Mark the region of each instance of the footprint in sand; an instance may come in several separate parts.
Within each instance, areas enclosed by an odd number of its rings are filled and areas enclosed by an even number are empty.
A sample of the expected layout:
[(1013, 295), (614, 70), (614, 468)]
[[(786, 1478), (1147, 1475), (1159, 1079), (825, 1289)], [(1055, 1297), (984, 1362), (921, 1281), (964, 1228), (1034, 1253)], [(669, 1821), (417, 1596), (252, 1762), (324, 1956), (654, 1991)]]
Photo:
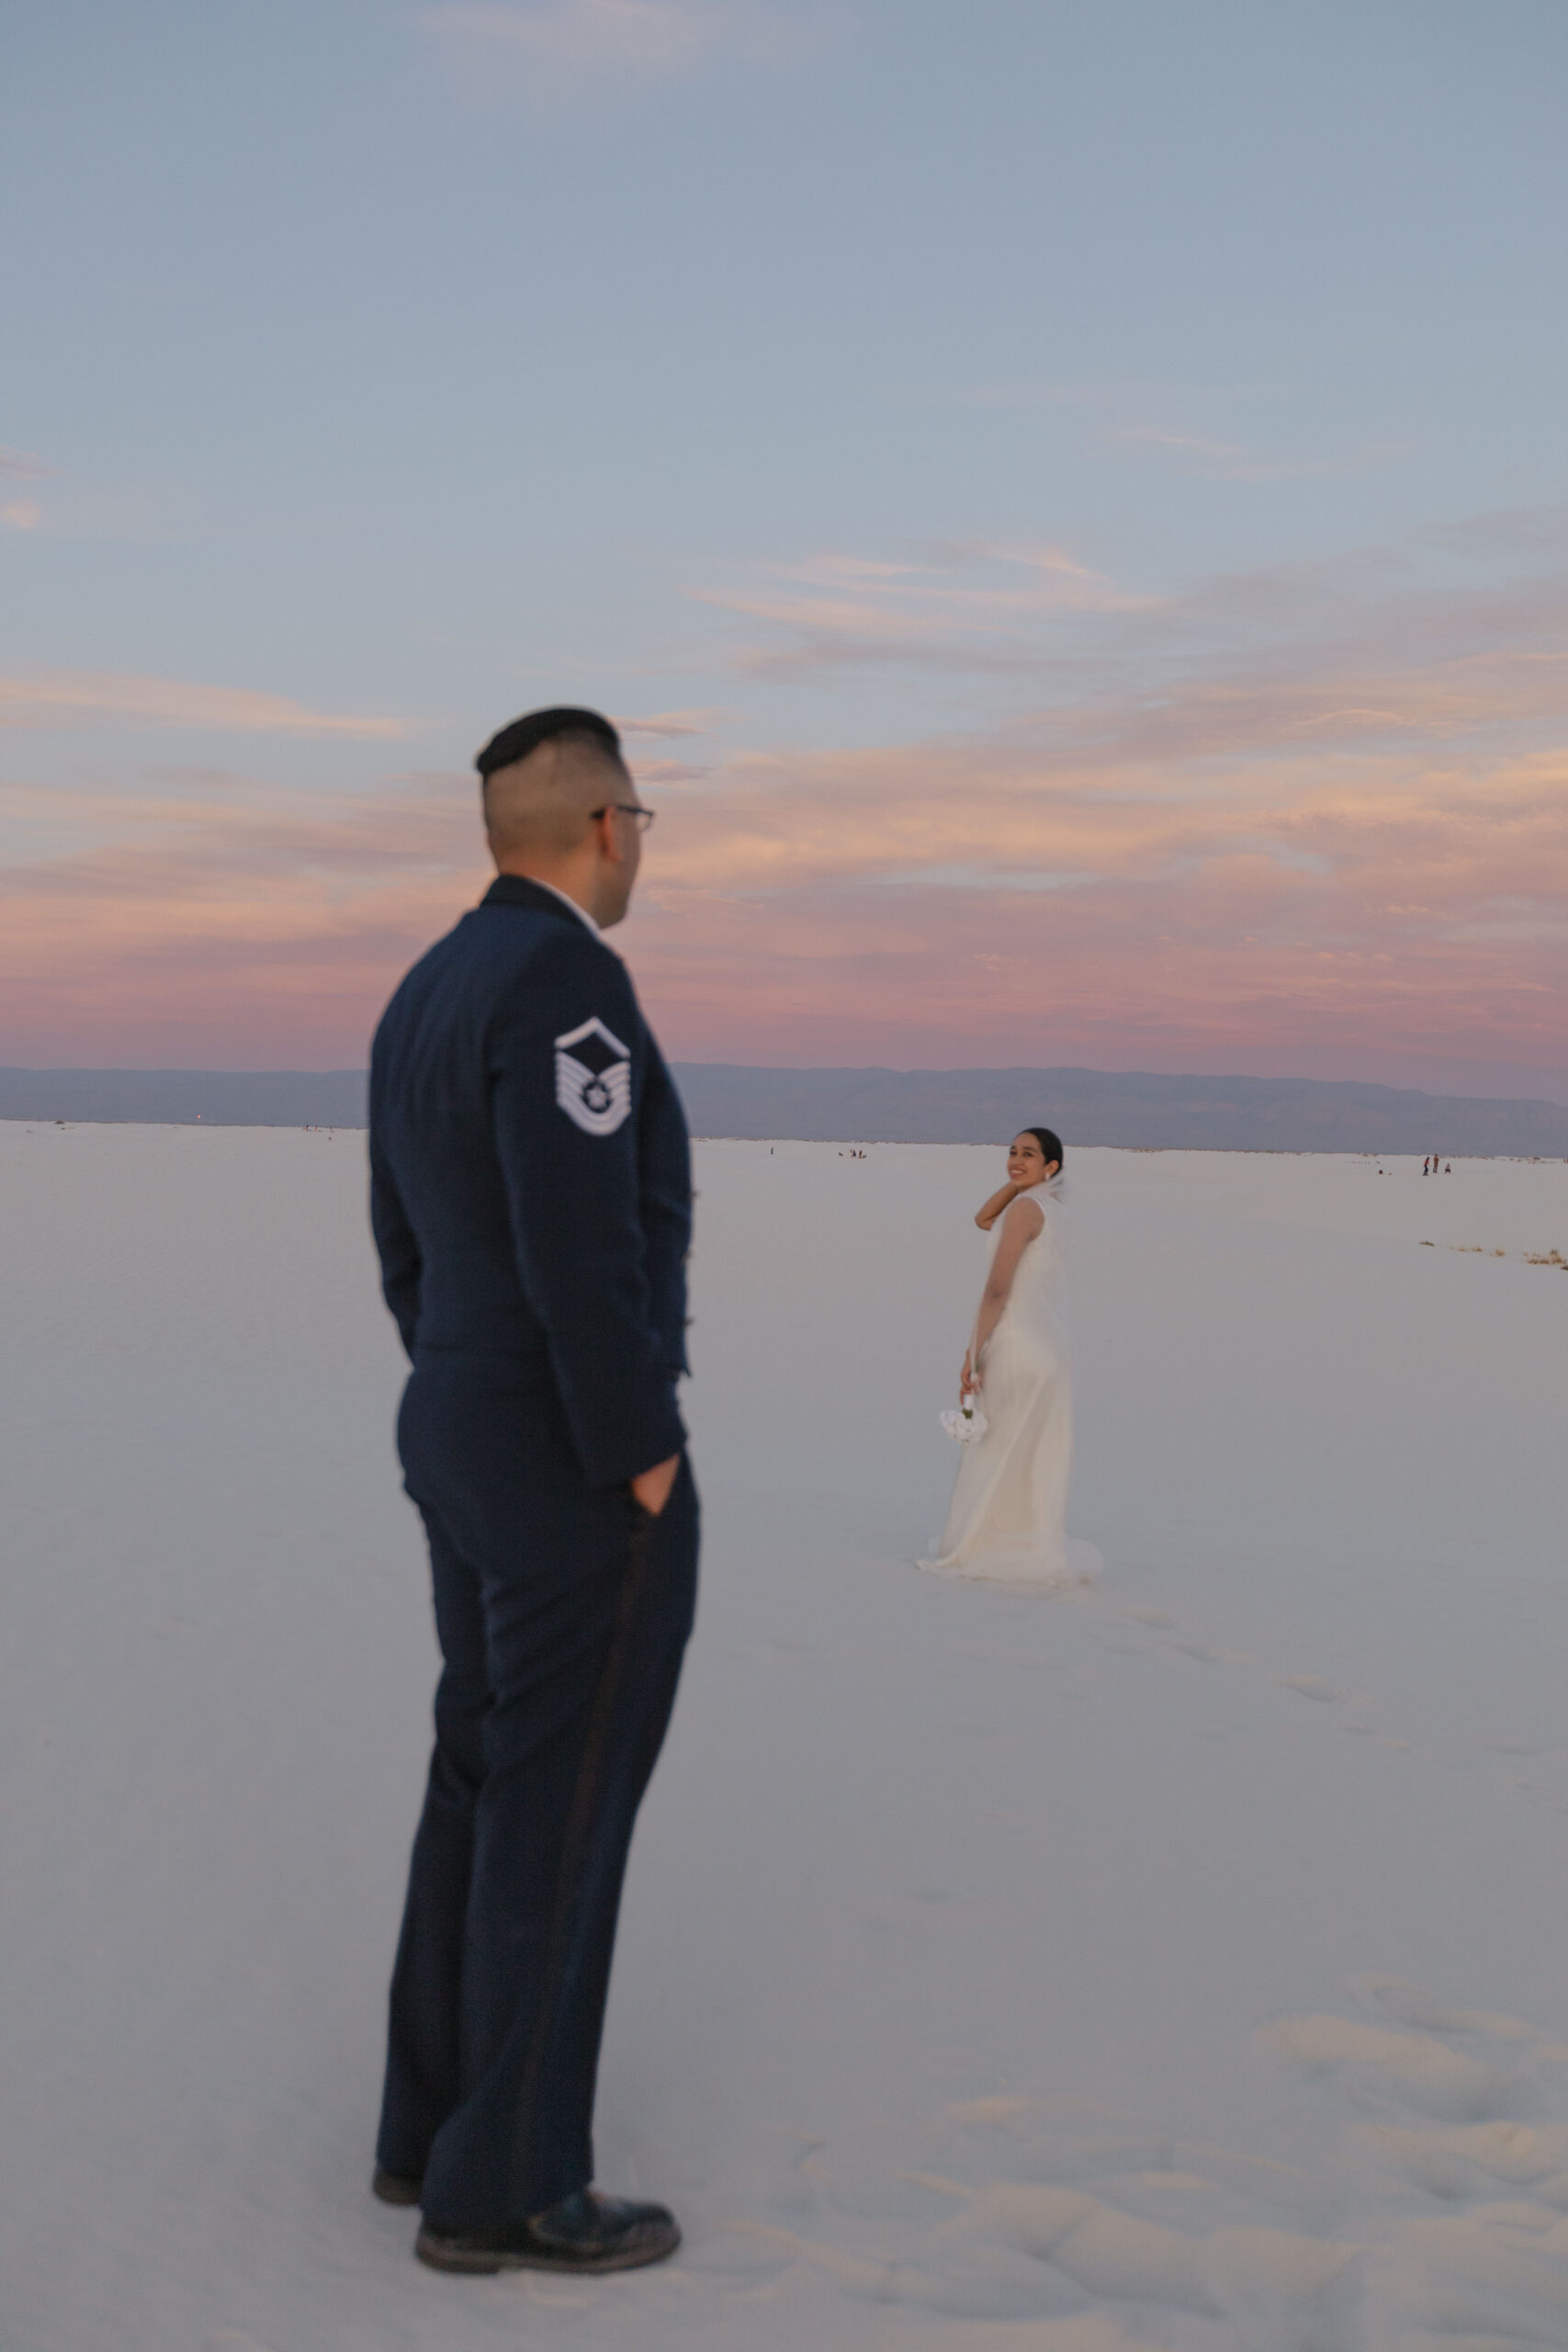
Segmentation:
[(1304, 1697), (1321, 1702), (1346, 1701), (1353, 1694), (1320, 1677), (1309, 1674), (1293, 1676), (1275, 1676), (1271, 1678), (1277, 1686), (1292, 1690)]
[(867, 2306), (896, 2306), (985, 2329), (983, 2335), (942, 2335), (944, 2348), (984, 2345), (991, 2352), (1120, 2352), (1151, 2343), (1147, 2328), (1202, 2323), (1201, 2343), (1227, 2352), (1352, 2352), (1361, 2258), (1359, 2245), (1285, 2224), (1296, 2212), (1323, 2204), (1316, 2185), (1293, 2167), (1145, 2132), (1086, 2101), (1008, 2096), (959, 2103), (915, 2135), (886, 2129), (803, 2152), (789, 2166), (791, 2222), (745, 2222), (693, 2258), (741, 2279), (777, 2282), (785, 2267)]
[(1336, 2074), (1361, 2100), (1393, 2099), (1433, 2118), (1463, 2122), (1504, 2112), (1518, 2092), (1513, 2070), (1451, 2046), (1447, 2041), (1429, 2033), (1404, 2032), (1335, 2016), (1304, 2016), (1287, 2018), (1263, 2029), (1260, 2038), (1272, 2053), (1295, 2066), (1318, 2075)]
[(1313, 2168), (1160, 2134), (1088, 2099), (1009, 2093), (954, 2104), (920, 2128), (881, 2125), (829, 2142), (797, 2142), (758, 2211), (693, 2245), (691, 2262), (751, 2300), (798, 2291), (825, 2292), (867, 2308), (941, 2319), (942, 2352), (1128, 2352), (1155, 2344), (1213, 2352), (1530, 2352), (1568, 2346), (1568, 2048), (1506, 2013), (1445, 2003), (1403, 1979), (1367, 1974), (1349, 1988), (1362, 2014), (1289, 2016), (1262, 2030), (1263, 2047), (1344, 2103), (1343, 2163)]
[(1346, 2135), (1349, 2167), (1361, 2193), (1358, 2232), (1365, 2245), (1367, 2343), (1394, 2352), (1515, 2352), (1568, 2344), (1568, 2050), (1505, 2013), (1445, 2006), (1418, 1985), (1382, 1976), (1359, 1979), (1355, 1988), (1370, 2006), (1410, 2029), (1401, 2033), (1346, 2018), (1291, 2018), (1266, 2030), (1264, 2040), (1282, 2059), (1342, 2081), (1353, 2098), (1376, 2100), (1387, 2120), (1350, 2122)]
[(1540, 2036), (1527, 2024), (1500, 2012), (1454, 2008), (1438, 2004), (1426, 1988), (1405, 1980), (1372, 1973), (1351, 1979), (1352, 1988), (1360, 1998), (1404, 2024), (1420, 2027), (1431, 2032), (1482, 2036), (1496, 2041), (1539, 2042)]

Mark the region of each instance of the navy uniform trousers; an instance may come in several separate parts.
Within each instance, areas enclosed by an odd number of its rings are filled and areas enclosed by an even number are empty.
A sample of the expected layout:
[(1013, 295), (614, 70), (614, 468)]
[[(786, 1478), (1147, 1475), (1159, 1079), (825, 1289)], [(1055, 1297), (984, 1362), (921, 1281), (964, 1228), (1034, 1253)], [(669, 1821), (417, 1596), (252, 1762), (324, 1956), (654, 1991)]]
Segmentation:
[[(427, 1530), (441, 1657), (434, 1750), (393, 1976), (378, 2163), (423, 2183), (423, 2212), (436, 2229), (479, 2232), (538, 2213), (592, 2180), (592, 2109), (618, 1905), (634, 1821), (668, 1724), (694, 1606), (698, 1512), (673, 1386), (684, 1365), (684, 1258), (690, 1237), (690, 1165), (680, 1103), (619, 960), (548, 890), (509, 876), (406, 976), (378, 1029), (371, 1072), (372, 1215), (386, 1295), (412, 1363), (398, 1423), (404, 1482)], [(678, 1452), (682, 1466), (667, 1509), (655, 1520), (635, 1501), (629, 1480)]]
[(443, 1668), (435, 1704), (436, 1736), (392, 1984), (388, 2070), (378, 2159), (390, 2170), (424, 2178), (423, 2211), (434, 2226), (477, 2230), (543, 2210), (593, 2178), (590, 2121), (617, 1911), (634, 1820), (668, 1724), (694, 1606), (698, 1516), (695, 1488), (684, 1458), (669, 1505), (652, 1521), (625, 1489), (591, 1490), (561, 1460), (517, 1442), (529, 1401), (471, 1367), (420, 1364), (408, 1383), (398, 1430), (406, 1484), (427, 1528)]

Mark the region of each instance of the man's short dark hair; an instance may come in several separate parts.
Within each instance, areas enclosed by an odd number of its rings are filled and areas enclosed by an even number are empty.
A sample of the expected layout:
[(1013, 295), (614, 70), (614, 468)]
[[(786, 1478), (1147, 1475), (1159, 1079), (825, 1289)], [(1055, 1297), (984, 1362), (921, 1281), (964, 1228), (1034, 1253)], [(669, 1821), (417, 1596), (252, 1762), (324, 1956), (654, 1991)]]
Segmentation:
[(487, 779), (493, 772), (515, 764), (546, 741), (563, 736), (592, 740), (615, 759), (621, 759), (620, 737), (610, 720), (592, 709), (571, 707), (552, 707), (524, 715), (500, 730), (478, 754), (473, 763), (482, 779)]

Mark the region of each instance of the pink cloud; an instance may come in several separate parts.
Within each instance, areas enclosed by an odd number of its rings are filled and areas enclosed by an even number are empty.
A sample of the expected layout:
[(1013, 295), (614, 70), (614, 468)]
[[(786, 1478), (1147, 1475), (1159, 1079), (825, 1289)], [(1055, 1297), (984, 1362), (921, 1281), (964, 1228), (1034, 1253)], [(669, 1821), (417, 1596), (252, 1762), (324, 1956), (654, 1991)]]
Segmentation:
[(661, 81), (692, 74), (726, 56), (773, 63), (792, 57), (821, 38), (825, 28), (806, 0), (790, 8), (762, 5), (764, 0), (453, 0), (423, 11), (419, 23), (458, 61), (485, 73), (492, 93), (496, 68), (511, 63), (530, 78), (550, 84), (596, 79)]
[(1122, 772), (1097, 777), (1031, 769), (1016, 752), (969, 746), (805, 761), (674, 808), (636, 936), (650, 989), (671, 1008), (685, 1053), (713, 1058), (1153, 1061), (1155, 1067), (1255, 1067), (1260, 1055), (1299, 1050), (1327, 1069), (1367, 1043), (1404, 1060), (1490, 1055), (1550, 1073), (1568, 1064), (1562, 898), (1568, 890), (1568, 758), (1544, 759), (1457, 776), (1417, 761), (1227, 776), (1172, 796)]
[[(1042, 696), (1077, 697), (1092, 679), (1100, 718), (1117, 703), (1145, 709), (1186, 687), (1190, 699), (1297, 682), (1334, 687), (1349, 705), (1368, 704), (1363, 677), (1427, 674), (1438, 664), (1501, 661), (1562, 665), (1568, 611), (1568, 509), (1472, 519), (1469, 525), (1327, 560), (1263, 566), (1156, 594), (1111, 579), (1066, 548), (960, 542), (896, 562), (840, 552), (798, 564), (771, 566), (693, 590), (695, 600), (754, 626), (730, 656), (740, 670), (786, 680), (863, 667), (1035, 679)], [(1526, 715), (1508, 701), (1503, 716)]]
[(837, 668), (895, 663), (999, 673), (1030, 670), (1039, 663), (1039, 630), (1069, 616), (1143, 614), (1158, 608), (1163, 600), (1123, 590), (1062, 548), (971, 541), (897, 562), (833, 551), (802, 563), (771, 566), (728, 584), (694, 591), (698, 602), (768, 628), (771, 638), (740, 652), (738, 666), (753, 674), (785, 676)]
[(711, 707), (676, 709), (643, 717), (617, 718), (613, 721), (624, 738), (677, 739), (701, 736), (711, 732), (726, 715), (722, 709)]
[[(1028, 660), (1033, 707), (973, 735), (787, 753), (723, 750), (693, 764), (684, 747), (723, 714), (668, 709), (626, 724), (654, 755), (635, 763), (640, 788), (661, 808), (637, 908), (621, 938), (668, 1046), (678, 1057), (783, 1062), (1057, 1063), (1444, 1080), (1442, 1072), (1495, 1071), (1512, 1091), (1568, 1088), (1568, 682), (1560, 530), (1526, 531), (1537, 576), (1435, 586), (1405, 550), (1212, 582), (1165, 600), (1131, 597), (1060, 550), (955, 547), (910, 560), (834, 559), (780, 573), (777, 648), (802, 644), (801, 627), (855, 636), (867, 608), (912, 661), (955, 644), (965, 660)], [(232, 775), (168, 772), (154, 785), (93, 792), (9, 786), (0, 814), (23, 856), (0, 880), (0, 1059), (339, 1065), (357, 1058), (400, 970), (485, 887), (471, 777), (409, 775), (363, 792), (293, 791)], [(262, 695), (264, 733), (396, 725), (328, 719)], [(1521, 543), (1506, 517), (1477, 546)]]
[(0, 447), (0, 475), (21, 480), (33, 480), (55, 477), (56, 469), (42, 461), (36, 454)]
[(1133, 424), (1111, 427), (1109, 437), (1182, 459), (1198, 470), (1219, 480), (1244, 482), (1310, 478), (1358, 472), (1405, 454), (1404, 445), (1391, 442), (1372, 444), (1336, 457), (1271, 455), (1250, 445), (1154, 424)]
[(313, 711), (286, 698), (249, 689), (228, 688), (118, 673), (69, 670), (41, 670), (0, 677), (0, 728), (150, 727), (304, 736), (344, 736), (370, 740), (390, 740), (408, 732), (406, 722), (396, 718), (348, 716)]
[[(1269, 759), (1173, 781), (1156, 767), (1061, 763), (1014, 742), (974, 741), (732, 762), (668, 802), (650, 847), (643, 893), (621, 938), (671, 1053), (689, 1058), (804, 1061), (1024, 1062), (1370, 1070), (1492, 1061), (1519, 1070), (1519, 1091), (1567, 1068), (1568, 754), (1447, 763), (1404, 752), (1332, 761)], [(135, 795), (7, 794), (6, 823), (49, 843), (0, 886), (0, 985), (10, 1011), (0, 1059), (354, 1062), (401, 968), (479, 895), (487, 878), (468, 778), (413, 776), (361, 796), (287, 795), (238, 782)]]
[(725, 36), (727, 11), (710, 6), (682, 5), (682, 0), (553, 0), (553, 5), (454, 5), (428, 10), (422, 20), (428, 29), (450, 40), (513, 53), (535, 63), (577, 72), (616, 70), (661, 74), (687, 70), (699, 63)]
[(0, 787), (0, 821), (12, 837), (37, 844), (33, 854), (0, 872), (0, 989), (8, 1010), (0, 1058), (117, 1063), (165, 1056), (175, 1063), (344, 1065), (359, 1060), (390, 978), (486, 885), (470, 777), (400, 778), (366, 796), (295, 793), (246, 778), (202, 775), (141, 791), (62, 793), (39, 787)]

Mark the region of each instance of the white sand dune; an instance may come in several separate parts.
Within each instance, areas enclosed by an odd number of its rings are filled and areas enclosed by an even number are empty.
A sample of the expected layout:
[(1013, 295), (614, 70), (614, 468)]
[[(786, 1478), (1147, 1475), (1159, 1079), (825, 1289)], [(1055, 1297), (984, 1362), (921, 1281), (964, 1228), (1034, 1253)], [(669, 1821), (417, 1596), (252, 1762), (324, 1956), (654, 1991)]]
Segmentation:
[(0, 1659), (0, 2058), (6, 2092), (0, 2189), (5, 2341), (24, 2352), (437, 2352), (525, 2344), (542, 2352), (1508, 2352), (1568, 2343), (1568, 1581), (1564, 1576), (1568, 1167), (1469, 1161), (1426, 1181), (1413, 1162), (1084, 1151), (1070, 1161), (1081, 1453), (1072, 1528), (1105, 1557), (1098, 1587), (1053, 1598), (923, 1577), (909, 1565), (940, 1523), (955, 1454), (937, 1431), (972, 1311), (982, 1245), (967, 1225), (996, 1157), (959, 1147), (702, 1146), (692, 1412), (707, 1512), (705, 1599), (678, 1718), (634, 1854), (601, 2088), (600, 2177), (677, 2205), (688, 2246), (667, 2269), (600, 2283), (436, 2278), (410, 2258), (411, 2222), (367, 2196), (385, 1980), (423, 1765), (434, 1654), (416, 1523), (398, 1492), (389, 1434), (401, 1367), (369, 1263), (357, 1135), (0, 1125), (6, 1634)]

